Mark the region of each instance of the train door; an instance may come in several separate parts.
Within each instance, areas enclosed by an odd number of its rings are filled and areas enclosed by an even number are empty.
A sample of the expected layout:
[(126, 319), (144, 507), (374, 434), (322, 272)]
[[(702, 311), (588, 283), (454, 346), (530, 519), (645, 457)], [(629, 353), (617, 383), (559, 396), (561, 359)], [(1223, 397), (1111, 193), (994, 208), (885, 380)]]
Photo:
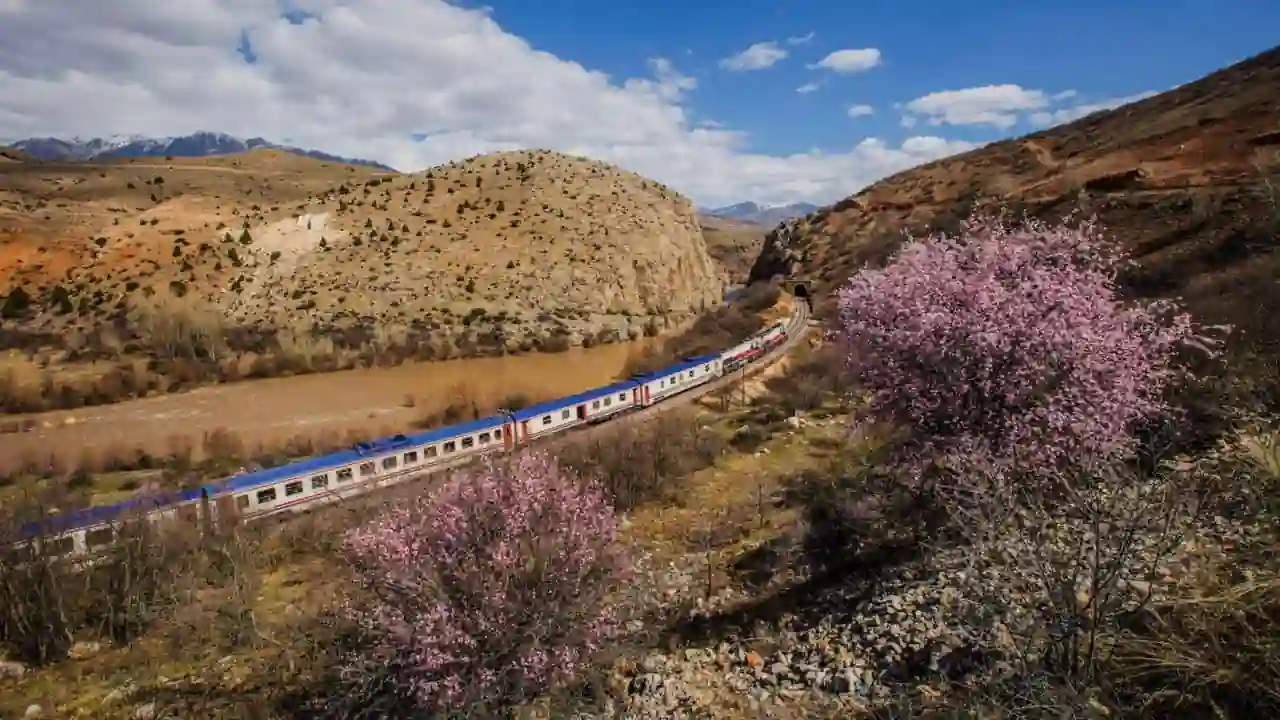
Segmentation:
[(647, 406), (650, 402), (650, 388), (648, 384), (643, 385), (643, 404)]
[(509, 421), (503, 425), (504, 446), (507, 450), (511, 450), (515, 444), (513, 429), (513, 423)]
[(525, 442), (529, 441), (529, 436), (528, 421), (521, 421), (521, 426), (518, 440)]
[(585, 421), (587, 416), (587, 412), (585, 403), (577, 406), (577, 419), (581, 421)]

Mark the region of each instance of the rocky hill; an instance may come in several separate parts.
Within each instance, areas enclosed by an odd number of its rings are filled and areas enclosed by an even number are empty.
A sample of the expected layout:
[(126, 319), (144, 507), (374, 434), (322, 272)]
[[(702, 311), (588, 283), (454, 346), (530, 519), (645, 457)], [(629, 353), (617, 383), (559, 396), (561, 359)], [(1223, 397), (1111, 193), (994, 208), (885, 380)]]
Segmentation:
[(745, 281), (754, 262), (761, 250), (768, 227), (756, 224), (717, 217), (703, 214), (698, 217), (709, 254), (718, 263), (728, 283), (741, 283)]
[(556, 336), (558, 344), (632, 336), (681, 321), (720, 300), (723, 281), (706, 249), (692, 204), (660, 184), (601, 163), (549, 152), (523, 151), (482, 156), (409, 175), (388, 174), (266, 150), (245, 155), (165, 162), (145, 159), (91, 165), (14, 162), (0, 165), (0, 293), (22, 288), (20, 301), (5, 305), (10, 322), (32, 331), (82, 331), (138, 313), (196, 316), (229, 329), (286, 330), (293, 336), (356, 333), (389, 344), (431, 339), (471, 351), (529, 348)]
[(823, 306), (830, 308), (832, 290), (859, 267), (884, 261), (901, 244), (901, 230), (952, 229), (976, 207), (1004, 204), (1012, 211), (1055, 220), (1075, 210), (1096, 214), (1139, 263), (1123, 280), (1130, 291), (1146, 296), (1181, 296), (1206, 321), (1234, 323), (1239, 339), (1274, 356), (1280, 355), (1280, 252), (1276, 252), (1280, 222), (1280, 52), (1277, 48), (1164, 94), (1025, 137), (994, 144), (894, 175), (826, 209), (783, 224), (771, 232), (750, 273), (754, 280), (780, 273), (811, 278)]

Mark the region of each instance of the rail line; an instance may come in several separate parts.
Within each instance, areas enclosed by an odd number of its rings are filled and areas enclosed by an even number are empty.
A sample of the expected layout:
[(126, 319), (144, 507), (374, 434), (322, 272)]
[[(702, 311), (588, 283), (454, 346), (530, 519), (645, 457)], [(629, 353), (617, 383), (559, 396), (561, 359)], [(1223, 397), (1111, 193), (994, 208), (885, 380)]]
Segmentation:
[[(787, 325), (787, 339), (755, 362), (658, 404), (613, 417), (604, 423), (573, 428), (535, 441), (529, 446), (545, 449), (552, 449), (625, 425), (641, 425), (677, 407), (686, 406), (703, 397), (759, 374), (782, 358), (806, 336), (810, 325), (810, 305), (804, 301), (797, 301), (796, 308)], [(450, 472), (476, 464), (486, 457), (513, 452), (505, 449), (496, 449), (491, 452), (470, 456), (407, 474), (404, 478), (349, 498), (342, 498), (335, 493), (335, 499), (301, 511), (266, 516), (248, 521), (272, 520), (280, 527), (299, 517), (316, 517), (320, 514), (341, 510), (352, 511), (378, 504), (386, 505), (393, 500), (423, 491), (422, 485), (428, 481), (440, 478)]]

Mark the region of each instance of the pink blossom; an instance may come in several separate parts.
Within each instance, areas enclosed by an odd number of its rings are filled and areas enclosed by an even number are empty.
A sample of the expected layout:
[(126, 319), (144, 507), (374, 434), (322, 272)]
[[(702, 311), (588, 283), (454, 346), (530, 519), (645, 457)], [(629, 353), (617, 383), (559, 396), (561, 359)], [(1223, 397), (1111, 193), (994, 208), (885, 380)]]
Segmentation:
[(377, 639), (368, 668), (381, 659), (395, 668), (400, 689), (428, 711), (464, 704), (517, 702), (577, 673), (619, 629), (620, 622), (607, 596), (627, 575), (630, 560), (618, 543), (619, 521), (599, 484), (571, 473), (545, 452), (525, 452), (513, 458), (487, 461), (476, 470), (456, 473), (434, 494), (386, 512), (372, 523), (349, 533), (346, 546), (351, 559), (379, 598), (362, 621)]
[(847, 350), (847, 363), (857, 382), (871, 397), (866, 414), (914, 430), (914, 439), (900, 460), (917, 476), (936, 464), (958, 470), (1014, 468), (1031, 474), (1131, 456), (1135, 448), (1134, 423), (1169, 410), (1161, 395), (1175, 375), (1174, 353), (1195, 338), (1191, 318), (1170, 302), (1123, 302), (1114, 281), (1125, 258), (1116, 245), (1105, 241), (1094, 221), (1048, 225), (1031, 219), (1012, 227), (996, 217), (970, 219), (959, 236), (937, 235), (908, 243), (885, 268), (862, 270), (838, 291), (838, 338)]

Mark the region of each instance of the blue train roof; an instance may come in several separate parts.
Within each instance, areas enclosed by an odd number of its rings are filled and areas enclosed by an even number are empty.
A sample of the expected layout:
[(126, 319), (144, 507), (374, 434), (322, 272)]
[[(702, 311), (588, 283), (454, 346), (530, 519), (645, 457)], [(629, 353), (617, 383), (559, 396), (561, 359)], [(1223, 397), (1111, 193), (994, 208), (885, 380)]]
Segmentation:
[(501, 425), (505, 418), (499, 415), (435, 429), (408, 436), (400, 434), (367, 442), (358, 443), (351, 448), (276, 467), (232, 477), (215, 485), (217, 492), (234, 492), (272, 484), (297, 476), (319, 473), (358, 463), (365, 458), (468, 434)]
[(665, 368), (650, 373), (633, 376), (632, 380), (642, 383), (646, 383), (678, 373), (718, 359), (719, 353), (696, 356), (692, 356)]
[(634, 387), (638, 384), (634, 379), (628, 379), (573, 395), (533, 405), (512, 413), (512, 417), (518, 421), (531, 419), (540, 415), (569, 406), (591, 401), (612, 394), (625, 391)]
[(19, 532), (22, 539), (27, 539), (43, 534), (57, 534), (107, 523), (121, 518), (131, 513), (146, 513), (172, 505), (199, 500), (201, 496), (201, 488), (158, 493), (134, 497), (117, 503), (86, 508), (48, 516), (39, 521), (32, 522), (22, 526)]

